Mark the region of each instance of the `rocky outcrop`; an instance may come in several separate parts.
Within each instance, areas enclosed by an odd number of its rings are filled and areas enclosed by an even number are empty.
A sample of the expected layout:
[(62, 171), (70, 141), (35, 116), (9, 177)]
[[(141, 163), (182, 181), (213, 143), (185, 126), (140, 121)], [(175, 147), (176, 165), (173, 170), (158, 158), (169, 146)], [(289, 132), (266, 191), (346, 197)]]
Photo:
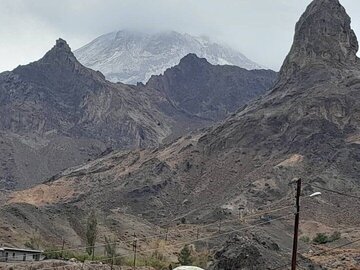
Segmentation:
[(250, 101), (263, 94), (273, 85), (276, 77), (276, 72), (269, 70), (248, 70), (233, 66), (227, 66), (211, 65), (205, 58), (199, 58), (194, 54), (189, 54), (182, 59), (178, 65), (166, 70), (163, 75), (152, 76), (146, 84), (146, 87), (154, 88), (163, 93), (176, 107), (190, 115), (199, 117), (215, 121), (223, 119)]
[[(289, 267), (290, 265), (290, 256), (284, 256), (285, 251), (281, 249), (278, 244), (273, 241), (271, 237), (262, 235), (260, 232), (247, 236), (239, 236), (237, 235), (226, 241), (222, 247), (215, 253), (213, 261), (208, 270), (257, 270), (278, 269)], [(321, 267), (313, 263), (308, 259), (303, 258), (299, 258), (298, 263), (301, 269), (318, 270), (322, 269)]]
[(289, 54), (285, 60), (280, 73), (280, 80), (288, 79), (306, 67), (312, 65), (333, 66), (340, 67), (345, 64), (351, 64), (355, 65), (358, 61), (356, 54), (358, 50), (358, 42), (355, 34), (350, 25), (350, 18), (347, 14), (344, 7), (340, 4), (338, 0), (318, 0), (311, 3), (296, 25), (294, 40), (292, 47)]

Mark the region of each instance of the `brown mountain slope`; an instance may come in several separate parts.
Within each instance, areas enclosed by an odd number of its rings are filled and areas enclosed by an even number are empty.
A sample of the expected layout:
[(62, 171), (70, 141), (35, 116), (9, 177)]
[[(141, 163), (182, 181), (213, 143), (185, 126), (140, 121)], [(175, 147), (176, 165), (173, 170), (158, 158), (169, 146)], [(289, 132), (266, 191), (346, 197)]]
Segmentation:
[[(90, 208), (96, 207), (100, 216), (104, 219), (102, 225), (109, 230), (119, 230), (124, 221), (124, 213), (137, 217), (138, 223), (149, 222), (154, 226), (170, 222), (176, 223), (177, 218), (184, 217), (188, 223), (209, 222), (237, 215), (239, 206), (244, 207), (247, 215), (259, 209), (268, 209), (263, 205), (280, 201), (277, 206), (291, 205), (293, 188), (289, 183), (295, 177), (302, 177), (304, 181), (304, 196), (316, 190), (310, 183), (359, 196), (360, 128), (360, 65), (356, 54), (358, 45), (350, 26), (350, 18), (337, 0), (313, 0), (296, 26), (294, 43), (280, 73), (280, 78), (270, 93), (261, 99), (256, 101), (219, 125), (187, 136), (158, 149), (114, 153), (80, 167), (67, 170), (48, 183), (9, 196), (2, 211), (4, 228), (26, 224), (44, 231), (44, 236), (59, 239), (60, 235), (75, 231), (78, 227), (68, 224), (64, 226), (50, 220), (54, 213), (71, 222), (75, 211), (78, 219), (83, 220)], [(355, 229), (346, 232), (345, 228), (358, 226), (360, 220), (359, 201), (349, 197), (323, 192), (323, 196), (312, 201), (307, 198), (302, 198), (302, 234), (307, 235), (323, 228), (345, 232), (343, 241), (360, 235)], [(266, 230), (279, 242), (282, 254), (286, 254), (285, 233), (291, 231), (291, 223), (284, 222), (278, 234), (274, 234), (275, 228)], [(36, 216), (42, 220), (47, 220), (56, 231), (49, 232), (40, 224), (33, 225), (26, 221)], [(15, 242), (26, 235), (16, 228), (13, 233), (9, 233), (10, 240)], [(116, 218), (118, 222), (113, 228), (108, 223), (108, 219)], [(18, 210), (27, 219), (18, 219)], [(263, 265), (256, 269), (262, 269), (267, 266)], [(319, 225), (314, 227), (312, 222)]]
[[(149, 87), (137, 87), (111, 83), (105, 80), (102, 74), (84, 67), (76, 59), (65, 41), (59, 39), (54, 47), (40, 60), (25, 66), (20, 66), (13, 71), (0, 74), (0, 157), (1, 161), (0, 174), (0, 188), (25, 188), (41, 182), (66, 168), (80, 164), (97, 157), (108, 148), (119, 149), (132, 149), (158, 145), (170, 135), (175, 136), (200, 127), (208, 125), (211, 121), (187, 113), (175, 106), (173, 101), (160, 91)], [(253, 97), (266, 91), (275, 79), (276, 73), (271, 71), (263, 71), (268, 76), (256, 75), (262, 71), (256, 71), (254, 75), (242, 76), (242, 69), (232, 68), (237, 70), (233, 76), (244, 83), (248, 80), (254, 84), (247, 91), (253, 91)], [(219, 67), (217, 72), (224, 75), (218, 77), (217, 92), (222, 92), (222, 81), (226, 79), (227, 68)], [(243, 98), (246, 89), (241, 88), (236, 94), (238, 106), (243, 105), (248, 99)], [(222, 106), (229, 107), (229, 111), (233, 111), (232, 104), (222, 104)], [(202, 69), (211, 67), (208, 63), (206, 67), (196, 67)], [(197, 86), (193, 86), (193, 91), (198, 92)], [(257, 80), (262, 80), (261, 85)], [(240, 83), (233, 86), (238, 87)]]

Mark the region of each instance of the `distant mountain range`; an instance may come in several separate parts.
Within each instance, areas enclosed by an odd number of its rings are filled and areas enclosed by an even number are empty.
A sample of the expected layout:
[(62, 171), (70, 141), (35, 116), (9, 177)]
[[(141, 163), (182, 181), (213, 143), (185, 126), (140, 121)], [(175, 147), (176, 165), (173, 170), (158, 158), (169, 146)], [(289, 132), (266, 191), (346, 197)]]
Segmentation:
[[(40, 182), (69, 167), (94, 159), (108, 149), (131, 149), (157, 146), (165, 140), (211, 124), (216, 120), (222, 119), (250, 100), (260, 95), (270, 88), (276, 77), (276, 73), (269, 70), (250, 71), (233, 66), (213, 66), (205, 60), (193, 55), (184, 58), (179, 65), (167, 71), (164, 77), (153, 77), (148, 85), (131, 86), (120, 83), (112, 83), (106, 80), (103, 74), (85, 67), (77, 61), (66, 41), (59, 39), (54, 47), (40, 60), (0, 74), (0, 176), (0, 188), (10, 189), (27, 187)], [(207, 77), (197, 76), (208, 73)]]
[(107, 79), (113, 82), (121, 82), (131, 84), (135, 84), (140, 81), (144, 83), (153, 75), (158, 75), (162, 73), (167, 69), (179, 63), (180, 59), (189, 53), (193, 53), (208, 60), (211, 64), (230, 65), (235, 65), (247, 69), (261, 69), (262, 67), (250, 60), (241, 53), (229, 47), (213, 42), (208, 38), (202, 37), (197, 37), (172, 31), (153, 34), (142, 32), (125, 30), (102, 35), (74, 52), (75, 55), (82, 64), (92, 69), (101, 71), (105, 75)]

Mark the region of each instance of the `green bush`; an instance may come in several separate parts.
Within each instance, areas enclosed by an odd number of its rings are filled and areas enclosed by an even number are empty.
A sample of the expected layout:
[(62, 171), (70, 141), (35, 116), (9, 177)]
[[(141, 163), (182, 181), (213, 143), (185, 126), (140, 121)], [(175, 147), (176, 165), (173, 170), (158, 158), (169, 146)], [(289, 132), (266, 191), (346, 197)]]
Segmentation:
[(196, 253), (192, 255), (192, 265), (202, 268), (206, 268), (207, 267), (209, 262), (211, 261), (211, 257), (212, 257), (209, 251), (204, 251), (202, 252), (196, 252)]
[(309, 243), (310, 241), (310, 237), (308, 236), (302, 236), (301, 235), (300, 240), (306, 243)]
[(324, 233), (318, 233), (314, 239), (313, 238), (313, 243), (318, 244), (324, 244), (328, 243), (333, 242), (340, 239), (341, 237), (341, 233), (336, 231), (330, 236)]
[(335, 231), (329, 238), (330, 242), (333, 242), (340, 239), (341, 237), (341, 233), (337, 231)]
[(180, 254), (178, 256), (178, 262), (182, 265), (190, 265), (192, 264), (192, 260), (191, 251), (188, 245), (185, 245), (180, 252)]
[(319, 244), (325, 244), (329, 242), (329, 237), (324, 233), (318, 233), (313, 240), (314, 243)]

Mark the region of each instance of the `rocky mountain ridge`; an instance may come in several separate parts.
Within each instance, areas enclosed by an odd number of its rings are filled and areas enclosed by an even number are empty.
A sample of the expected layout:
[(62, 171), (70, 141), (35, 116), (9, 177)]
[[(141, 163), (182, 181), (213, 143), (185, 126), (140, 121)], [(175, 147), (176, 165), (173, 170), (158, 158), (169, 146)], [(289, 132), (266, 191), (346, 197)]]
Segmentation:
[[(107, 81), (102, 74), (85, 67), (78, 62), (66, 41), (59, 39), (54, 47), (40, 60), (4, 73), (0, 73), (0, 112), (3, 116), (0, 120), (1, 151), (0, 188), (11, 189), (28, 187), (41, 182), (63, 170), (96, 158), (108, 149), (131, 149), (157, 146), (170, 136), (175, 137), (195, 129), (209, 125), (214, 120), (203, 118), (185, 111), (174, 102), (166, 93), (152, 87), (130, 86), (120, 83), (115, 84)], [(218, 80), (213, 86), (215, 93), (228, 90), (223, 88), (222, 80), (226, 80), (226, 74), (236, 70), (234, 78), (238, 77), (249, 89), (239, 88), (236, 94), (239, 107), (249, 100), (245, 95), (245, 91), (254, 91), (253, 96), (263, 93), (270, 87), (276, 76), (274, 72), (264, 71), (267, 76), (262, 76), (260, 71), (254, 74), (250, 71), (247, 76), (243, 76), (243, 71), (234, 67), (218, 69)], [(227, 112), (232, 112), (234, 108), (233, 104), (222, 104)], [(208, 62), (206, 66), (196, 67), (198, 69), (208, 69), (212, 67)], [(192, 89), (196, 94), (198, 85), (193, 85)], [(253, 81), (253, 85), (246, 84), (246, 80)], [(257, 82), (257, 76), (264, 81)]]
[(204, 58), (200, 58), (193, 54), (189, 54), (181, 59), (180, 63), (174, 67), (167, 69), (163, 75), (158, 75), (152, 76), (146, 84), (146, 87), (156, 89), (160, 91), (179, 108), (189, 114), (214, 121), (218, 121), (223, 119), (240, 108), (241, 106), (262, 95), (274, 84), (276, 74), (273, 70), (248, 70), (234, 66), (227, 66), (212, 65)]

